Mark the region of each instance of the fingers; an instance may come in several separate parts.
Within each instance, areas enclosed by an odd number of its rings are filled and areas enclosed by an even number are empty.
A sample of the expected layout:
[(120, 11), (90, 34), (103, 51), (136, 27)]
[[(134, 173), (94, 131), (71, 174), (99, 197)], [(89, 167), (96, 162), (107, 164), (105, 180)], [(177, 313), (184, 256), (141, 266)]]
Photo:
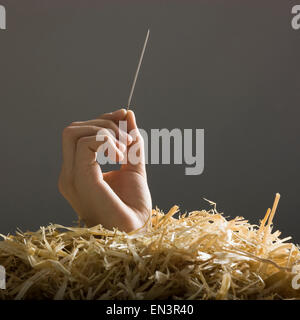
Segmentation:
[(125, 120), (127, 114), (127, 110), (123, 108), (118, 110), (117, 110), (113, 112), (104, 114), (99, 117), (98, 119), (102, 119), (111, 120), (117, 123), (119, 122), (117, 121)]
[(79, 126), (95, 126), (99, 128), (105, 128), (109, 129), (114, 132), (115, 136), (123, 142), (129, 145), (132, 141), (132, 137), (126, 132), (121, 129), (114, 121), (106, 119), (95, 119), (93, 120), (84, 121), (78, 122), (74, 122), (70, 125)]
[(94, 126), (81, 126), (83, 127), (74, 126), (70, 125), (64, 129), (62, 136), (62, 143), (63, 165), (68, 172), (72, 169), (76, 150), (76, 145), (78, 140), (83, 137), (96, 135), (99, 130), (99, 128)]
[[(98, 134), (97, 136), (93, 136), (83, 137), (78, 140), (76, 151), (76, 161), (75, 165), (83, 166), (95, 164), (96, 160), (96, 154), (99, 150), (99, 152), (107, 152), (108, 156), (110, 157), (112, 161), (122, 161), (124, 157), (123, 153), (117, 145), (117, 141), (109, 134)], [(124, 145), (123, 150), (126, 149)]]
[(102, 128), (110, 129), (118, 139), (124, 144), (128, 145), (132, 142), (132, 138), (129, 134), (118, 127), (117, 123), (125, 118), (127, 111), (124, 109), (119, 109), (114, 112), (105, 114), (97, 119), (86, 121), (74, 122), (64, 129), (62, 137), (63, 155), (63, 165), (66, 167), (67, 171), (72, 169), (74, 161), (75, 154), (77, 141), (81, 138), (87, 136), (96, 136), (98, 131)]
[[(102, 144), (106, 147), (100, 152), (106, 152), (111, 160), (119, 162), (123, 160), (122, 169), (135, 171), (145, 175), (145, 165), (144, 144), (143, 139), (137, 127), (135, 116), (133, 111), (124, 109), (120, 109), (114, 112), (104, 114), (97, 119), (72, 123), (71, 125), (64, 129), (63, 136), (63, 164), (67, 171), (71, 171), (74, 165), (75, 160), (87, 164), (96, 161), (96, 153)], [(123, 130), (117, 125), (121, 121), (127, 121), (127, 126)], [(127, 151), (125, 157), (124, 156), (125, 151)], [(86, 156), (83, 152), (87, 152)]]
[(127, 123), (128, 132), (129, 132), (133, 139), (132, 144), (128, 148), (126, 163), (123, 164), (121, 168), (123, 170), (129, 170), (134, 171), (146, 177), (145, 161), (144, 142), (143, 138), (138, 129), (134, 112), (129, 110), (126, 117)]
[(131, 132), (133, 130), (138, 130), (138, 129), (135, 116), (134, 112), (132, 110), (128, 110), (127, 112), (127, 116), (126, 116), (128, 132)]
[[(99, 141), (106, 141), (107, 137), (109, 137), (112, 141), (120, 150), (123, 154), (126, 151), (127, 147), (123, 142), (117, 139), (116, 138), (112, 132), (107, 129), (103, 128), (101, 128), (97, 133), (96, 140)], [(130, 139), (132, 139), (131, 136)], [(103, 151), (106, 152), (106, 150)]]

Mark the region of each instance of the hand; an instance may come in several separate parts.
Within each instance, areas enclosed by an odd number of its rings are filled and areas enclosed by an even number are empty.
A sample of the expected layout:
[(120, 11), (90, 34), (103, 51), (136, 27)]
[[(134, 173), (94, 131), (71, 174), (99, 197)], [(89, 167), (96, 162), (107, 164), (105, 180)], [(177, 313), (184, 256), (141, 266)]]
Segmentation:
[[(122, 231), (128, 232), (143, 227), (152, 211), (152, 201), (147, 182), (144, 154), (144, 145), (142, 137), (137, 128), (134, 112), (121, 109), (114, 112), (105, 114), (94, 120), (82, 122), (74, 122), (64, 129), (62, 138), (63, 156), (63, 162), (58, 184), (59, 190), (88, 227), (100, 224), (109, 229), (115, 227)], [(127, 157), (132, 147), (140, 153), (141, 161), (137, 164), (130, 163), (130, 156), (126, 163), (122, 164), (120, 170), (103, 173), (100, 166), (96, 160), (97, 151), (102, 152), (101, 148), (106, 142), (111, 149), (115, 151), (115, 160), (120, 161)], [(127, 121), (127, 132), (121, 130), (118, 125), (120, 120)], [(132, 137), (129, 133), (133, 131), (137, 132), (136, 137)], [(96, 139), (97, 134), (102, 136), (101, 142)], [(112, 129), (115, 135), (110, 134)]]

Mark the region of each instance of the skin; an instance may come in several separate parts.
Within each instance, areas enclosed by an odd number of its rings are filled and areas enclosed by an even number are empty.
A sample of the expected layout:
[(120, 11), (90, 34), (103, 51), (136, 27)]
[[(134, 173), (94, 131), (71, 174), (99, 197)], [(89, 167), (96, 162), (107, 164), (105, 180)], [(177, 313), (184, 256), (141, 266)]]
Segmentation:
[[(82, 122), (74, 122), (64, 129), (62, 136), (63, 161), (58, 183), (58, 189), (88, 227), (101, 224), (108, 229), (117, 228), (122, 231), (129, 232), (143, 227), (148, 219), (152, 209), (152, 202), (147, 180), (145, 165), (143, 140), (138, 130), (134, 113), (130, 110), (121, 109), (114, 112), (105, 114), (96, 119)], [(141, 160), (138, 164), (131, 163), (129, 157), (127, 163), (122, 164), (120, 170), (103, 173), (100, 166), (96, 160), (96, 151), (103, 152), (104, 143), (108, 144), (115, 152), (115, 160), (120, 162), (127, 156), (131, 148), (135, 149)], [(118, 126), (119, 121), (127, 121), (127, 132), (121, 131)], [(97, 135), (101, 135), (102, 141), (95, 140)], [(113, 130), (114, 135), (108, 130)]]

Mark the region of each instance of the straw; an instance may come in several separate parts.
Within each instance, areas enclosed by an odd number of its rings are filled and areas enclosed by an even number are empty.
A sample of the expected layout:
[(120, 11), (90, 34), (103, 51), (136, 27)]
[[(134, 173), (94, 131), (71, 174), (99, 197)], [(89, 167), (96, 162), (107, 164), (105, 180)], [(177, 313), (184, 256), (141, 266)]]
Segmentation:
[(15, 235), (4, 236), (0, 244), (0, 264), (6, 268), (6, 290), (0, 290), (0, 299), (142, 299), (300, 299), (300, 291), (292, 289), (292, 280), (295, 276), (294, 267), (299, 267), (300, 253), (298, 246), (288, 242), (290, 237), (280, 239), (280, 232), (270, 229), (280, 197), (277, 193), (272, 210), (268, 211), (260, 226), (253, 225), (241, 217), (227, 219), (218, 212), (214, 203), (210, 202), (213, 207), (208, 210), (194, 211), (174, 218), (179, 208), (174, 205), (166, 215), (158, 209), (153, 210), (151, 220), (146, 229), (128, 234), (116, 230), (108, 230), (99, 225), (92, 228), (66, 227), (60, 225), (52, 224), (35, 232), (19, 232)]

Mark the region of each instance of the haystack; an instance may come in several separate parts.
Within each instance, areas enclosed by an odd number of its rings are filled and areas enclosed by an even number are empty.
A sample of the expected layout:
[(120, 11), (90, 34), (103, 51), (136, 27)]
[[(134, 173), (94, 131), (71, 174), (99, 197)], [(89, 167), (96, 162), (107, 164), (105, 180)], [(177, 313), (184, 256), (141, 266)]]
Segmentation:
[(0, 264), (6, 268), (6, 290), (0, 290), (0, 299), (181, 299), (300, 299), (300, 290), (294, 289), (298, 279), (297, 268), (300, 262), (299, 247), (289, 242), (290, 238), (280, 239), (280, 231), (273, 232), (273, 219), (279, 199), (277, 193), (272, 210), (268, 210), (264, 218), (259, 225), (252, 225), (241, 216), (229, 220), (216, 210), (215, 204), (211, 202), (212, 209), (192, 212), (188, 214), (179, 214), (179, 218), (172, 217), (179, 211), (176, 205), (166, 214), (157, 209), (153, 210), (151, 218), (143, 229), (128, 234), (117, 230), (110, 231), (99, 225), (92, 228), (68, 227), (52, 224), (47, 227), (42, 227), (36, 232), (17, 232), (16, 235), (2, 236), (4, 240), (0, 242)]

